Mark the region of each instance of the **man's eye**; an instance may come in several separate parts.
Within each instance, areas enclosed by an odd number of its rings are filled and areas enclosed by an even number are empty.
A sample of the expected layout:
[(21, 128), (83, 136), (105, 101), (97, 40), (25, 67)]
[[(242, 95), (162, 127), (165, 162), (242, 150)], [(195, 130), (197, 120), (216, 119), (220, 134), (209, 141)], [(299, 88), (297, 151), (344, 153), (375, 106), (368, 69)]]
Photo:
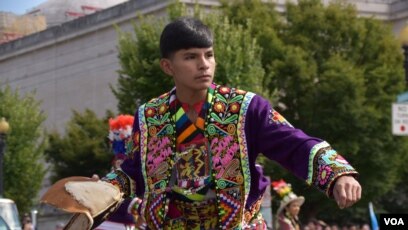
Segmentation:
[(185, 59), (188, 60), (194, 59), (194, 56), (186, 56)]

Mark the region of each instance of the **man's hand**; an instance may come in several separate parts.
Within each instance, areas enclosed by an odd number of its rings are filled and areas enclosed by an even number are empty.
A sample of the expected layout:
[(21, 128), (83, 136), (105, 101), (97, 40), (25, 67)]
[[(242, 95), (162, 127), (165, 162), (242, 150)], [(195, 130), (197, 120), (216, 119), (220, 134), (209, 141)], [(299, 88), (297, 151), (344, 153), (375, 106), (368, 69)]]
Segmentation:
[(361, 186), (357, 180), (354, 177), (345, 175), (347, 176), (342, 176), (337, 179), (334, 186), (333, 191), (333, 195), (340, 209), (346, 208), (351, 206), (359, 200), (361, 199), (361, 194), (362, 190)]

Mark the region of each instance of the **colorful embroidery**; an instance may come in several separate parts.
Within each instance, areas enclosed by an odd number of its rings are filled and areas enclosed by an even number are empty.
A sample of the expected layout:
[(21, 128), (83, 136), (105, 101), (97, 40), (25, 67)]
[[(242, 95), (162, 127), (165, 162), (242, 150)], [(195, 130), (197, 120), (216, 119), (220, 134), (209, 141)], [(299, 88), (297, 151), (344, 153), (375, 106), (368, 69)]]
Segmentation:
[(341, 156), (334, 150), (331, 147), (327, 142), (323, 142), (314, 146), (311, 151), (309, 158), (309, 167), (308, 178), (306, 182), (310, 185), (315, 185), (319, 189), (329, 195), (332, 182), (337, 178), (342, 175), (347, 174), (356, 174), (355, 169)]
[(134, 196), (135, 186), (134, 181), (125, 173), (121, 170), (119, 169), (106, 175), (102, 180), (106, 181), (114, 185), (119, 187), (121, 192), (122, 192), (126, 195), (124, 196), (129, 196), (133, 197)]
[[(148, 227), (155, 229), (163, 224), (164, 213), (168, 211), (167, 200), (165, 193), (170, 179), (171, 171), (175, 163), (179, 175), (178, 186), (182, 188), (199, 188), (206, 180), (201, 179), (201, 175), (207, 175), (211, 170), (206, 166), (213, 166), (213, 177), (216, 186), (215, 191), (219, 200), (217, 204), (219, 228), (240, 228), (243, 218), (243, 205), (249, 191), (250, 181), (249, 165), (244, 131), (245, 123), (245, 113), (254, 94), (248, 94), (244, 91), (232, 89), (225, 87), (209, 88), (206, 122), (205, 132), (212, 157), (203, 149), (199, 146), (193, 149), (186, 148), (175, 154), (175, 135), (176, 127), (183, 127), (177, 135), (177, 144), (188, 143), (194, 140), (194, 133), (198, 133), (199, 129), (191, 130), (187, 125), (193, 124), (186, 122), (184, 112), (174, 105), (175, 97), (173, 91), (147, 103), (139, 112), (140, 136), (140, 147), (142, 158), (142, 165), (146, 188), (145, 197), (146, 202), (142, 203), (142, 212), (147, 219), (151, 219), (153, 225)], [(176, 120), (175, 124), (170, 120)]]
[(266, 229), (266, 226), (265, 221), (262, 216), (262, 213), (260, 212), (262, 200), (261, 196), (256, 202), (254, 202), (248, 210), (246, 209), (244, 213), (244, 223), (242, 229), (249, 230), (254, 229)]
[(172, 143), (169, 137), (165, 136), (161, 138), (154, 136), (149, 139), (148, 144), (147, 160), (146, 165), (148, 175), (154, 175), (158, 178), (162, 178), (164, 173), (159, 170), (161, 167), (162, 163), (166, 163), (166, 162), (168, 158), (172, 153)]
[[(242, 155), (241, 148), (246, 151), (246, 146), (242, 147), (241, 144), (246, 145), (239, 135), (238, 125), (241, 125), (245, 122), (239, 119), (246, 112), (246, 108), (243, 104), (246, 92), (244, 91), (238, 91), (232, 88), (223, 87), (219, 87), (214, 95), (214, 102), (212, 108), (209, 112), (209, 123), (207, 127), (207, 132), (211, 141), (211, 148), (215, 182), (216, 184), (216, 193), (224, 196), (219, 201), (219, 214), (220, 228), (240, 227), (243, 213), (242, 205), (246, 196), (244, 187), (248, 186), (248, 192), (250, 187), (246, 184), (249, 173), (249, 166), (247, 169), (242, 168), (242, 165), (248, 165), (247, 158), (242, 159), (242, 156), (246, 156), (246, 152)], [(232, 193), (229, 191), (235, 191)]]
[(167, 218), (164, 225), (165, 229), (178, 230), (183, 230), (187, 229), (191, 230), (212, 229), (217, 229), (218, 220), (217, 216), (218, 216), (217, 208), (215, 199), (210, 200), (199, 202), (195, 202), (193, 203), (176, 200), (170, 204), (172, 210), (178, 210), (173, 212), (179, 213), (173, 218)]
[[(245, 95), (245, 96), (241, 105), (240, 117), (237, 126), (237, 133), (239, 142), (241, 157), (241, 165), (245, 182), (244, 183), (245, 202), (246, 202), (248, 194), (249, 194), (251, 181), (251, 177), (249, 165), (248, 153), (245, 132), (245, 127), (246, 115), (249, 105), (255, 94), (254, 94), (250, 92), (246, 93), (246, 95), (244, 91), (239, 91), (240, 94), (244, 93)], [(246, 204), (247, 203), (244, 203), (244, 208)]]
[(208, 144), (206, 139), (204, 139), (199, 142), (193, 142), (186, 145), (180, 145), (180, 152), (177, 153), (176, 160), (176, 165), (178, 173), (178, 186), (185, 189), (190, 188), (196, 188), (205, 185), (205, 179), (209, 177), (210, 173), (210, 161), (208, 151)]
[(140, 150), (140, 132), (138, 131), (139, 132), (135, 132), (132, 134), (132, 138), (129, 139), (126, 144), (126, 150), (127, 150), (126, 154), (130, 159), (134, 159), (135, 153), (138, 153)]
[[(165, 206), (166, 195), (163, 193), (159, 194), (150, 194), (147, 206), (148, 207), (147, 214), (145, 217), (146, 223), (154, 225), (155, 229), (162, 229), (162, 226), (164, 222), (165, 211), (164, 204)], [(154, 227), (149, 225), (150, 228)]]
[(269, 124), (273, 124), (274, 123), (280, 125), (286, 125), (290, 127), (293, 127), (283, 116), (276, 111), (272, 109), (269, 112)]
[(143, 202), (142, 199), (141, 199), (137, 197), (133, 198), (131, 202), (129, 204), (127, 211), (134, 216), (134, 217), (136, 221), (139, 216), (139, 213), (138, 212), (140, 204)]
[[(149, 189), (146, 170), (146, 161), (147, 155), (146, 157), (147, 147), (147, 135), (148, 137), (147, 126), (145, 116), (145, 105), (141, 105), (138, 111), (139, 122), (140, 138), (140, 152), (142, 169), (143, 179), (144, 179), (145, 191), (143, 200), (146, 201), (149, 195)], [(144, 216), (146, 206), (146, 202), (143, 202), (141, 206), (141, 215)]]
[(219, 207), (220, 225), (219, 227), (223, 229), (230, 229), (239, 226), (241, 223), (240, 213), (242, 210), (243, 196), (241, 196), (242, 192), (241, 190), (241, 186), (237, 186), (231, 188), (220, 190), (219, 201)]
[[(163, 223), (165, 198), (166, 197), (163, 192), (166, 190), (169, 174), (170, 176), (169, 169), (172, 162), (170, 161), (173, 147), (175, 145), (173, 137), (175, 131), (170, 121), (170, 112), (168, 109), (169, 93), (165, 93), (158, 98), (152, 100), (140, 107), (139, 112), (140, 143), (140, 147), (142, 159), (142, 169), (145, 185), (145, 189), (144, 200), (147, 201), (142, 203), (141, 212), (145, 214), (145, 218), (150, 215), (150, 217), (156, 228)], [(155, 212), (155, 216), (151, 214)]]
[[(216, 179), (225, 178), (229, 178), (230, 173), (225, 173), (225, 171), (228, 167), (228, 166), (233, 160), (235, 156), (235, 153), (237, 153), (239, 149), (239, 145), (235, 142), (233, 140), (232, 136), (227, 136), (221, 139), (215, 138), (211, 141), (211, 147), (213, 155), (212, 158), (213, 164), (213, 168), (218, 172), (216, 175)], [(239, 169), (239, 160), (237, 166)], [(235, 172), (237, 176), (239, 172)], [(233, 178), (236, 175), (232, 175)]]

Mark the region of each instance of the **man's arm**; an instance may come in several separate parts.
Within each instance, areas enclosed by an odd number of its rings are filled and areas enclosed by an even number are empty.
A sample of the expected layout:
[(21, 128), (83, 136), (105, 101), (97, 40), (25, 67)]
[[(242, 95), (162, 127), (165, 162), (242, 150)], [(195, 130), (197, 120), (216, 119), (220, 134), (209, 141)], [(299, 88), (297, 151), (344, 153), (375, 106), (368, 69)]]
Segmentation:
[(247, 136), (250, 140), (248, 144), (251, 149), (251, 154), (255, 152), (255, 156), (249, 156), (254, 161), (257, 153), (262, 153), (270, 159), (275, 161), (301, 179), (305, 180), (307, 184), (312, 185), (317, 188), (328, 196), (335, 199), (340, 208), (349, 207), (361, 198), (361, 186), (354, 177), (358, 175), (357, 171), (339, 154), (325, 141), (314, 137), (309, 136), (299, 129), (294, 128), (287, 120), (276, 111), (272, 107), (268, 101), (256, 95), (251, 102), (248, 112), (247, 123), (248, 129), (246, 130)]

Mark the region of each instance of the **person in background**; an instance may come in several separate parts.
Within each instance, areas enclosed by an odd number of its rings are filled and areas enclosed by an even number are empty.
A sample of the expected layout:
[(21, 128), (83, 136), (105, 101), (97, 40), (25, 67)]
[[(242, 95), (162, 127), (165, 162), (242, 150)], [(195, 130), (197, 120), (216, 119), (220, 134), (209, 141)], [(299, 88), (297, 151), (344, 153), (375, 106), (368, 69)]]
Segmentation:
[(306, 199), (302, 196), (298, 196), (293, 192), (290, 184), (288, 184), (283, 180), (282, 180), (272, 182), (272, 186), (275, 191), (280, 197), (280, 205), (277, 211), (278, 230), (301, 230), (301, 224), (299, 219), (299, 215), (300, 209)]
[(315, 225), (316, 223), (316, 229), (319, 230), (325, 230), (328, 225), (322, 220), (316, 220)]
[(336, 224), (332, 224), (331, 227), (332, 230), (339, 230), (339, 226)]
[(309, 219), (307, 223), (304, 227), (310, 230), (316, 230), (316, 225), (315, 227), (314, 219)]

